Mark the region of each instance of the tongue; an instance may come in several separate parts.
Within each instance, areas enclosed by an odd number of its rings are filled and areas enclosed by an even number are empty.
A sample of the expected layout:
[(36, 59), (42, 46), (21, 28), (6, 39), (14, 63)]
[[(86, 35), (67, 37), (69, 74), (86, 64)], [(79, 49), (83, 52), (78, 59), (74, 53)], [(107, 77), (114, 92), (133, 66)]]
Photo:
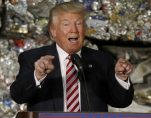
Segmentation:
[(76, 43), (77, 42), (77, 38), (71, 38), (68, 40), (72, 43)]

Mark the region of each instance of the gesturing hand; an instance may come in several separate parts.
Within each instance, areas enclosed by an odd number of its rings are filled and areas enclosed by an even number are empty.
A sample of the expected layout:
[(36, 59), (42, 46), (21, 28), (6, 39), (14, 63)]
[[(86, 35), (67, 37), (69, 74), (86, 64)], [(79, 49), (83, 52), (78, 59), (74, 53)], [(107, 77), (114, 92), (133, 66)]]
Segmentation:
[(53, 68), (54, 70), (54, 66), (52, 62), (54, 58), (54, 56), (50, 55), (45, 55), (47, 56), (43, 56), (34, 63), (35, 69), (35, 75), (38, 80), (42, 79), (44, 77), (49, 73), (52, 72)]
[(133, 67), (132, 64), (125, 59), (119, 58), (115, 66), (115, 72), (118, 78), (122, 80), (127, 80), (129, 76), (132, 72), (133, 71)]

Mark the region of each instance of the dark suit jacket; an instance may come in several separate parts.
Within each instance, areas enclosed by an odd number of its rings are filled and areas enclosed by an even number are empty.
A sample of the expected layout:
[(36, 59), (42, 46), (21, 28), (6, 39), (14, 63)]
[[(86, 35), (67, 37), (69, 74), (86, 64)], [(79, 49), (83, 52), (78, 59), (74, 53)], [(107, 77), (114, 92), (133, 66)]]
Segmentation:
[[(30, 50), (20, 54), (19, 59), (20, 69), (15, 81), (12, 84), (10, 88), (10, 93), (13, 99), (19, 104), (23, 103), (27, 103), (29, 111), (63, 111), (64, 106), (63, 97), (63, 87), (61, 74), (60, 65), (55, 43), (50, 46), (45, 46), (41, 48), (35, 49)], [(85, 75), (85, 81), (80, 79), (81, 83), (81, 106), (82, 111), (97, 111), (101, 112), (103, 111), (107, 111), (107, 106), (108, 104), (114, 107), (125, 107), (129, 105), (132, 101), (133, 97), (133, 86), (131, 85), (129, 90), (125, 90), (117, 81), (115, 78), (115, 74), (114, 69), (115, 61), (109, 54), (102, 51), (98, 51), (83, 47), (81, 51), (82, 60), (85, 65), (93, 65), (89, 67), (85, 67), (84, 73)], [(36, 87), (34, 77), (34, 62), (44, 55), (54, 55), (55, 59), (53, 61), (54, 66), (55, 64), (55, 69), (49, 74), (47, 76), (42, 83), (40, 88)], [(85, 87), (87, 90), (87, 95), (86, 97)], [(89, 105), (87, 104), (89, 100)]]

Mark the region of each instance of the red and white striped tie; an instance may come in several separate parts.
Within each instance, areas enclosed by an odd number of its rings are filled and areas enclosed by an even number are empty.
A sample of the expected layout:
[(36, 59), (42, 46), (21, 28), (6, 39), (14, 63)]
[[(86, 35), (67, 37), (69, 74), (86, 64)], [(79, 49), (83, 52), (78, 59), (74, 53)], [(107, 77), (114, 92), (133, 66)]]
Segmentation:
[(73, 64), (71, 60), (71, 56), (68, 56), (67, 59), (67, 64), (66, 69), (67, 67), (66, 72), (66, 98), (67, 108), (67, 112), (80, 112), (79, 96), (79, 92), (78, 81), (78, 76), (77, 78), (78, 73)]

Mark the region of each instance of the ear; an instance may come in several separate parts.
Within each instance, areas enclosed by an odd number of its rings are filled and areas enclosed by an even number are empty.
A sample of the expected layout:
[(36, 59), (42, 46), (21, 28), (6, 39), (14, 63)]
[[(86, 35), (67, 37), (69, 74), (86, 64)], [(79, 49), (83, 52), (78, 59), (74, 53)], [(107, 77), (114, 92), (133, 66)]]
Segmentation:
[(56, 36), (56, 29), (52, 26), (48, 28), (50, 29), (49, 30), (50, 36), (55, 38)]

